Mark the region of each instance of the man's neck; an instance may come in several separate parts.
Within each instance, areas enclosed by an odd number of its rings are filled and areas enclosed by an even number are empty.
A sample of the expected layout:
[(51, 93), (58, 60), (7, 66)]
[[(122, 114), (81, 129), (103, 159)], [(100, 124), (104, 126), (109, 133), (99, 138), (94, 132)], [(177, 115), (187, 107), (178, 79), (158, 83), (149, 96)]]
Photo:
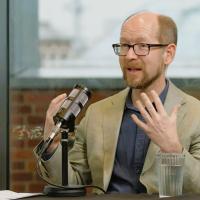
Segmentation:
[(151, 99), (151, 95), (150, 93), (153, 89), (159, 96), (164, 89), (166, 85), (166, 81), (165, 79), (161, 82), (152, 84), (148, 87), (143, 89), (132, 89), (132, 98), (131, 96), (134, 107), (136, 104), (135, 104), (138, 99), (139, 101), (140, 97), (141, 99), (140, 94), (144, 92), (144, 94), (145, 92), (153, 103), (153, 100)]

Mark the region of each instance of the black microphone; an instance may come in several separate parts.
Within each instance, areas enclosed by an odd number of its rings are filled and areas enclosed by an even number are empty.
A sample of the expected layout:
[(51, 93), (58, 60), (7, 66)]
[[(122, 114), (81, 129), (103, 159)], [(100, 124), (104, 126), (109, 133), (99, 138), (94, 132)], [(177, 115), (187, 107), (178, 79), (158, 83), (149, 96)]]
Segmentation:
[(41, 157), (44, 152), (50, 145), (55, 137), (59, 132), (60, 128), (67, 129), (69, 133), (70, 132), (74, 131), (74, 125), (75, 119), (80, 112), (83, 108), (91, 96), (91, 92), (87, 88), (80, 85), (75, 85), (73, 89), (67, 97), (56, 114), (53, 118), (55, 125), (52, 130), (51, 133), (45, 141), (42, 147), (38, 153)]
[(61, 125), (60, 127), (65, 129), (70, 128), (71, 124), (73, 125), (75, 119), (87, 102), (91, 96), (91, 92), (87, 88), (80, 85), (75, 85), (73, 89), (65, 100), (61, 106), (59, 110), (53, 118), (55, 123), (55, 125), (59, 123), (61, 123)]

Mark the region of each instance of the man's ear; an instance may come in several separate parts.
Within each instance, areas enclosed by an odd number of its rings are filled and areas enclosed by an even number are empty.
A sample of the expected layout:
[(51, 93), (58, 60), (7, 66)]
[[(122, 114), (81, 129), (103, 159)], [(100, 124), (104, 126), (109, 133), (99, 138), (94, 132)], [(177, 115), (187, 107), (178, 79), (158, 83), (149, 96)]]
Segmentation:
[(164, 63), (167, 65), (169, 65), (173, 60), (175, 56), (176, 50), (176, 45), (174, 44), (170, 44), (165, 48), (164, 57)]

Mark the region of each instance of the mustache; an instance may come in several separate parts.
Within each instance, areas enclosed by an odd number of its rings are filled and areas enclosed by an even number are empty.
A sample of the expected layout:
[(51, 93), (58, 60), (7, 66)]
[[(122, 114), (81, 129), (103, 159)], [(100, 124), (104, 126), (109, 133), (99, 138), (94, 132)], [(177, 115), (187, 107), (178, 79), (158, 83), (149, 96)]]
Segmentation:
[(134, 68), (132, 69), (137, 68), (143, 69), (144, 67), (144, 63), (139, 62), (141, 63), (137, 62), (130, 61), (128, 62), (126, 67), (130, 68)]

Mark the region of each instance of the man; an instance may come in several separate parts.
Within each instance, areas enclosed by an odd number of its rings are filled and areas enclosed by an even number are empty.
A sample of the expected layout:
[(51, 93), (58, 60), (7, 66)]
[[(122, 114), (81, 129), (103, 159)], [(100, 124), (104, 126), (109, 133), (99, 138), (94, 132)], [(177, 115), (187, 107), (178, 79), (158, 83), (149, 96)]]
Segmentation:
[[(119, 60), (123, 75), (128, 87), (124, 90), (115, 95), (91, 105), (88, 109), (84, 118), (81, 122), (76, 131), (76, 139), (73, 147), (69, 154), (69, 182), (72, 184), (89, 184), (98, 185), (108, 192), (133, 193), (137, 193), (146, 192), (150, 194), (158, 192), (158, 181), (156, 157), (156, 152), (181, 153), (185, 155), (183, 192), (200, 192), (200, 102), (196, 99), (184, 93), (173, 85), (165, 76), (168, 65), (173, 61), (176, 52), (177, 36), (177, 31), (175, 23), (169, 17), (149, 12), (140, 12), (128, 17), (122, 25), (119, 44), (113, 44), (114, 52), (119, 56)], [(59, 135), (48, 150), (49, 158), (43, 161), (45, 168), (41, 167), (44, 175), (52, 182), (61, 184), (61, 174), (60, 170), (61, 156), (59, 141)], [(52, 119), (67, 95), (63, 94), (54, 99), (51, 103), (47, 112), (45, 127), (44, 139), (47, 137), (54, 124)], [(44, 174), (48, 171), (48, 177)]]

